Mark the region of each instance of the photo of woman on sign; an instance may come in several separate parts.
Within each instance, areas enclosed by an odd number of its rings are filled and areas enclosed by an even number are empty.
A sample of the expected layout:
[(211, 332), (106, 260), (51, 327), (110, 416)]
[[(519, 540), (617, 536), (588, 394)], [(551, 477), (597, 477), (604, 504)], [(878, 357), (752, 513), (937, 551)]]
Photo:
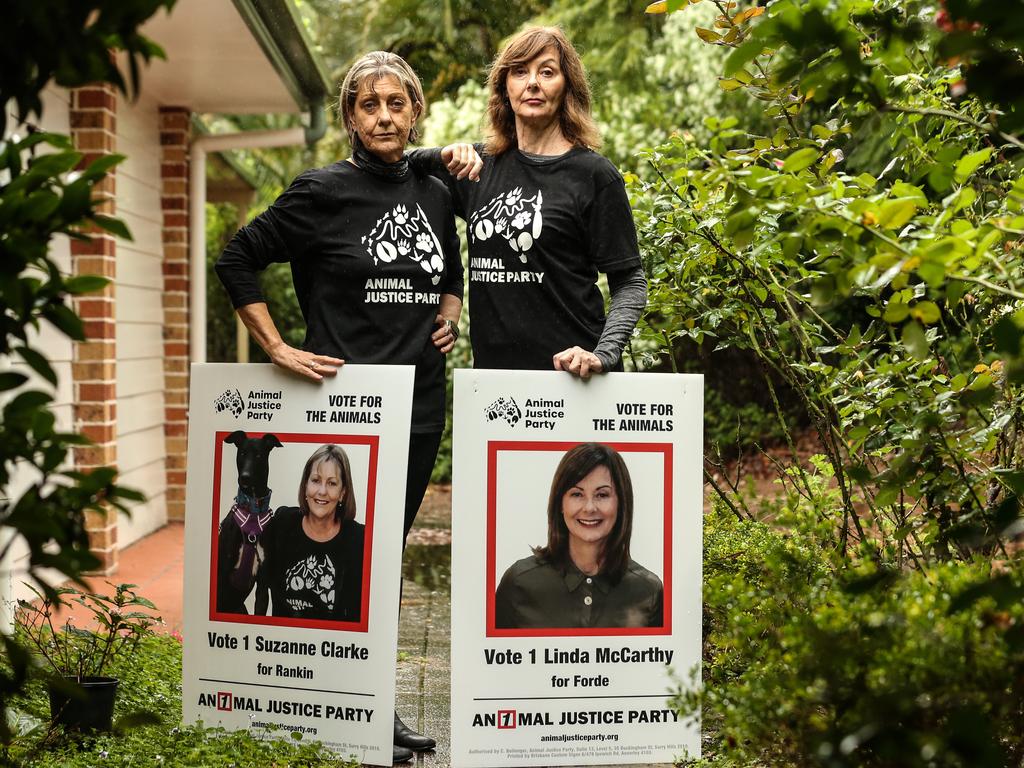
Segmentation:
[(538, 628), (659, 627), (663, 621), (663, 585), (658, 576), (629, 558), (633, 519), (633, 488), (628, 470), (619, 452), (601, 443), (583, 443), (569, 450), (560, 461), (553, 477), (548, 503), (548, 533), (546, 546), (534, 548), (532, 556), (514, 562), (505, 572), (495, 593), (495, 626), (500, 629)]
[(355, 521), (356, 505), (352, 487), (352, 475), (348, 457), (338, 445), (328, 444), (319, 447), (306, 462), (299, 485), (298, 507), (281, 507), (276, 512), (265, 534), (266, 558), (258, 574), (255, 614), (267, 615), (268, 597), (272, 600), (272, 616), (280, 617), (359, 622), (362, 590), (364, 526)]

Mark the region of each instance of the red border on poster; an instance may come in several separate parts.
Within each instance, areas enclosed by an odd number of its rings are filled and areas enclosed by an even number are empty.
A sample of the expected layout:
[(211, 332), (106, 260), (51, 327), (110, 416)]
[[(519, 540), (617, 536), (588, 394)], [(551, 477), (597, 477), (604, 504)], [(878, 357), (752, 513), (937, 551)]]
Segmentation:
[[(273, 432), (282, 443), (314, 443), (319, 445), (330, 443), (341, 445), (364, 445), (369, 447), (368, 475), (366, 480), (365, 533), (360, 621), (356, 622), (304, 619), (294, 619), (278, 617), (217, 612), (216, 607), (216, 584), (218, 557), (218, 534), (221, 517), (224, 512), (220, 507), (222, 452), (225, 438), (235, 430), (224, 430), (215, 433), (214, 479), (213, 483), (209, 612), (209, 620), (235, 623), (364, 632), (368, 632), (370, 582), (379, 439), (378, 435), (360, 435), (287, 433)], [(259, 438), (268, 433), (262, 432), (247, 432), (248, 437)]]
[(661, 453), (663, 457), (664, 493), (663, 581), (664, 589), (663, 627), (632, 627), (503, 629), (495, 627), (495, 592), (497, 584), (495, 540), (496, 531), (497, 475), (498, 453), (504, 451), (557, 451), (563, 453), (584, 441), (513, 441), (500, 440), (487, 442), (487, 480), (486, 603), (486, 637), (564, 637), (587, 636), (656, 636), (672, 634), (672, 540), (673, 479), (672, 468), (673, 445), (669, 443), (632, 443), (600, 441), (621, 453)]

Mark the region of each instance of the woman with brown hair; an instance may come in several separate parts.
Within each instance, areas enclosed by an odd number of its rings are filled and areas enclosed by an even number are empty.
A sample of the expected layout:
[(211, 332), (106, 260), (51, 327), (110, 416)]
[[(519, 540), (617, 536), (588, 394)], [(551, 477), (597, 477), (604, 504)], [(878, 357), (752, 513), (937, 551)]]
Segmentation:
[[(467, 221), (470, 264), (469, 287), (471, 338), (476, 368), (564, 370), (585, 378), (594, 373), (621, 369), (621, 354), (646, 303), (646, 287), (629, 202), (621, 175), (610, 162), (595, 152), (601, 141), (591, 113), (591, 95), (581, 57), (559, 28), (535, 26), (514, 36), (499, 54), (488, 75), (487, 144), (456, 144), (440, 149), (413, 151), (409, 158), (445, 180), (452, 191), (456, 212)], [(612, 302), (606, 318), (597, 273), (607, 273)]]
[(657, 576), (630, 558), (633, 511), (633, 489), (628, 469), (618, 451), (601, 443), (582, 443), (564, 454), (555, 472), (548, 501), (548, 528), (547, 545), (535, 548), (532, 556), (517, 561), (504, 572), (495, 596), (495, 627), (500, 628), (521, 628), (660, 627), (663, 621), (663, 584)]

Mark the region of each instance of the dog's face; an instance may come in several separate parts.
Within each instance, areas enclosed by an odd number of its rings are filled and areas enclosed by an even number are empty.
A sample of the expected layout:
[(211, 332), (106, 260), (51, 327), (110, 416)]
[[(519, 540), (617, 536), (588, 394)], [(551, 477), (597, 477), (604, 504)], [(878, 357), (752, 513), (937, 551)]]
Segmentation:
[(227, 436), (223, 442), (237, 446), (236, 463), (239, 486), (259, 496), (266, 494), (269, 471), (269, 454), (274, 447), (284, 447), (274, 434), (266, 434), (259, 438), (249, 438), (244, 431), (238, 430)]

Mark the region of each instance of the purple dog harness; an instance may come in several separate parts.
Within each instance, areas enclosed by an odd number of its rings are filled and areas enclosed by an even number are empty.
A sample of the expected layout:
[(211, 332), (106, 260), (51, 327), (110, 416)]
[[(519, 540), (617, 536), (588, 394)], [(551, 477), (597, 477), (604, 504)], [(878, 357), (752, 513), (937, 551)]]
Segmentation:
[(270, 509), (271, 490), (263, 497), (255, 497), (239, 489), (231, 512), (243, 535), (243, 539), (238, 566), (230, 575), (230, 580), (233, 587), (247, 595), (253, 584), (253, 564), (257, 556), (257, 542), (265, 527), (275, 514)]

